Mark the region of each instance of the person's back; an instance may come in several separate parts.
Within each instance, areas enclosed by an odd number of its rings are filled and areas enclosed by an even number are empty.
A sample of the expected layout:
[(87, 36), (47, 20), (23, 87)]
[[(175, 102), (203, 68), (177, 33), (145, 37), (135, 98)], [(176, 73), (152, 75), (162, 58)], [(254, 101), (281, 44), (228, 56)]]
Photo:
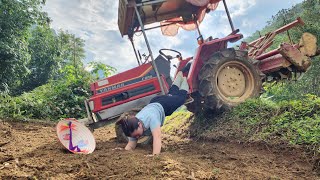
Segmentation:
[[(134, 116), (143, 123), (144, 132), (142, 136), (150, 136), (153, 129), (159, 126), (161, 127), (163, 125), (165, 117), (165, 113), (163, 108), (161, 104), (159, 103), (151, 103), (146, 106), (138, 113)], [(133, 141), (137, 141), (137, 139), (135, 138), (129, 137), (129, 140)]]
[(149, 104), (142, 109), (136, 116), (123, 119), (120, 120), (116, 123), (120, 123), (123, 131), (129, 139), (128, 143), (125, 148), (127, 150), (132, 150), (136, 148), (138, 138), (144, 135), (148, 135), (152, 134), (153, 138), (153, 155), (160, 153), (161, 149), (161, 126), (163, 125), (165, 117), (170, 115), (186, 101), (189, 88), (186, 77), (183, 77), (182, 72), (179, 72), (176, 77), (167, 95), (163, 95), (155, 97), (151, 100)]

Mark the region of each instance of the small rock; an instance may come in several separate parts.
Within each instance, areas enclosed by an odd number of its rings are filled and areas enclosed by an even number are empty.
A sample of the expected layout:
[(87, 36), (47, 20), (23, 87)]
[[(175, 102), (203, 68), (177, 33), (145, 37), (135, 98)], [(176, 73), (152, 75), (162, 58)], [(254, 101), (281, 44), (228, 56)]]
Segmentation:
[(19, 158), (16, 158), (15, 160), (16, 164), (19, 164), (20, 163)]

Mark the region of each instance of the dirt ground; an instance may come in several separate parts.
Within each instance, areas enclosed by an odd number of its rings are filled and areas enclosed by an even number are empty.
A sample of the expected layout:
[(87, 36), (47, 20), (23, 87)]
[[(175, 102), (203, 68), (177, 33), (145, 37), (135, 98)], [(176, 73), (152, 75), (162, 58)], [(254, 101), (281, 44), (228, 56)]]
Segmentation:
[(315, 164), (301, 149), (289, 148), (273, 148), (269, 146), (261, 144), (247, 144), (224, 141), (205, 141), (185, 139), (184, 140), (178, 137), (164, 135), (164, 146), (162, 154), (156, 157), (147, 157), (144, 155), (151, 154), (152, 147), (143, 147), (131, 152), (113, 149), (117, 147), (124, 147), (126, 144), (120, 144), (116, 142), (113, 124), (99, 129), (94, 132), (97, 144), (96, 149), (92, 154), (86, 155), (72, 154), (65, 150), (56, 137), (55, 124), (51, 123), (34, 123), (8, 122), (0, 121), (0, 179), (149, 179), (268, 179), (320, 179), (319, 173)]

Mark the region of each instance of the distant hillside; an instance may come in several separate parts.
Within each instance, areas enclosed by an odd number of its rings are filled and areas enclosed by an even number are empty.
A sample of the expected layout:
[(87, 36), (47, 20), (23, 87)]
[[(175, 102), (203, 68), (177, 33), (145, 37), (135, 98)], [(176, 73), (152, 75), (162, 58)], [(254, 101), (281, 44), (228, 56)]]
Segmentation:
[[(300, 39), (302, 32), (309, 32), (317, 36), (318, 40), (320, 39), (320, 30), (319, 32), (320, 24), (320, 0), (307, 0), (292, 7), (292, 8), (280, 10), (276, 15), (272, 16), (270, 22), (269, 20), (267, 25), (261, 30), (256, 32), (250, 36), (246, 37), (244, 41), (250, 42), (257, 38), (261, 35), (262, 36), (269, 32), (273, 31), (281, 27), (286, 24), (291, 22), (297, 19), (297, 17), (301, 17), (305, 24), (305, 25), (289, 30), (289, 34), (292, 41), (296, 43)], [(285, 32), (276, 37), (274, 44), (269, 48), (272, 49), (277, 48), (280, 42), (290, 42), (288, 36), (289, 35)]]
[[(261, 35), (262, 36), (269, 32), (273, 31), (295, 20), (299, 17), (304, 21), (305, 25), (296, 27), (291, 29), (287, 32), (282, 33), (278, 35), (274, 38), (274, 44), (268, 49), (274, 49), (278, 48), (281, 42), (290, 42), (290, 38), (293, 43), (299, 43), (300, 38), (303, 32), (307, 32), (311, 33), (317, 37), (318, 43), (318, 47), (319, 49), (320, 33), (320, 0), (307, 0), (303, 2), (296, 5), (289, 9), (285, 9), (281, 10), (275, 15), (271, 17), (271, 19), (265, 27), (261, 30), (256, 32), (252, 35), (243, 40), (247, 42), (250, 42), (256, 39)], [(287, 81), (277, 85), (266, 85), (265, 89), (267, 90), (264, 96), (272, 97), (278, 101), (282, 100), (286, 100), (299, 99), (306, 94), (312, 94), (320, 97), (320, 79), (318, 78), (320, 75), (320, 60), (319, 56), (312, 58), (312, 66), (310, 70), (298, 81)]]

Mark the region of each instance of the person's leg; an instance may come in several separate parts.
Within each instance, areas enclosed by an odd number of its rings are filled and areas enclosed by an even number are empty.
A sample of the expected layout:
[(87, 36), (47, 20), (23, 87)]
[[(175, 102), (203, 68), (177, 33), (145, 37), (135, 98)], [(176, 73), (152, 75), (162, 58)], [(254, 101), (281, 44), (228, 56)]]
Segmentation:
[(181, 82), (179, 88), (177, 85), (173, 84), (170, 89), (168, 95), (158, 96), (154, 98), (150, 101), (150, 103), (154, 103), (156, 102), (161, 104), (164, 109), (166, 117), (172, 114), (175, 110), (185, 103), (186, 99), (187, 99), (188, 95), (187, 95), (189, 91), (189, 86), (186, 77), (179, 77)]
[(178, 89), (177, 94), (173, 95), (168, 95), (158, 96), (152, 99), (150, 103), (160, 103), (164, 109), (165, 113), (166, 117), (167, 116), (171, 115), (174, 111), (182, 105), (183, 105), (187, 98), (187, 91), (183, 90), (179, 90)]
[[(177, 75), (175, 81), (177, 83), (173, 83), (173, 84), (169, 90), (168, 94), (174, 95), (178, 95), (180, 94), (179, 90), (184, 90), (188, 92), (189, 91), (189, 87), (186, 77), (183, 77), (181, 70)], [(177, 85), (178, 84), (180, 85)]]
[(167, 98), (161, 103), (165, 105), (164, 109), (165, 109), (166, 116), (168, 116), (170, 115), (181, 106), (183, 105), (186, 100), (187, 96), (187, 92), (183, 90), (180, 90), (179, 93), (179, 95), (175, 95), (167, 97)]
[[(178, 72), (175, 79), (172, 84), (172, 85), (169, 90), (168, 94), (169, 96), (179, 94), (179, 89), (181, 85), (181, 84), (184, 79), (182, 72), (180, 72), (182, 71)], [(159, 98), (160, 99), (164, 96), (157, 96), (153, 98), (152, 98), (150, 102), (150, 103), (157, 102)]]
[(173, 85), (175, 85), (180, 88), (181, 84), (183, 80), (183, 75), (181, 71), (179, 71), (176, 76), (172, 84)]
[(168, 94), (173, 95), (177, 94), (179, 91), (179, 87), (173, 84), (170, 88)]
[(185, 78), (184, 76), (182, 83), (181, 81), (181, 87), (180, 85), (179, 89), (182, 90), (189, 92), (189, 86), (187, 80), (186, 76)]

